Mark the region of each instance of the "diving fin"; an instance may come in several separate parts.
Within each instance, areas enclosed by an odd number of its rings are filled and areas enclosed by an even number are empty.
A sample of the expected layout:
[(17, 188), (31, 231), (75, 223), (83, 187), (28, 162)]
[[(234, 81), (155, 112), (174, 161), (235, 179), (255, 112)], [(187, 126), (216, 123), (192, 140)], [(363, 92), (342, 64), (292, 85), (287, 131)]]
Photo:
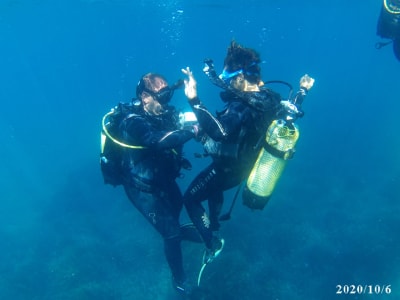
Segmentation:
[(194, 225), (193, 223), (188, 223), (180, 225), (180, 231), (182, 239), (183, 240), (189, 241), (197, 243), (203, 243), (202, 237), (201, 236), (197, 229)]
[(198, 276), (197, 285), (200, 286), (201, 278), (204, 270), (207, 265), (207, 263), (203, 263), (202, 267), (201, 268)]
[(201, 277), (206, 266), (214, 260), (220, 254), (224, 247), (224, 239), (220, 238), (216, 238), (214, 235), (213, 240), (218, 242), (214, 242), (214, 251), (210, 251), (209, 249), (206, 249), (203, 254), (202, 266), (199, 273), (197, 282), (198, 286), (200, 285)]

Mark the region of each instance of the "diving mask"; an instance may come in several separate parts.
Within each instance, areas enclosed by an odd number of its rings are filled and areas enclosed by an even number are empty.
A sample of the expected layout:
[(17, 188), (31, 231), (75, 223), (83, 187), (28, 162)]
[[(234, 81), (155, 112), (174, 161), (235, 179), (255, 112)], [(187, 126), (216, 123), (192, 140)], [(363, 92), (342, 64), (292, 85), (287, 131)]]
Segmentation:
[(229, 81), (234, 77), (240, 74), (243, 74), (243, 70), (241, 69), (238, 70), (233, 72), (228, 72), (225, 68), (222, 73), (219, 76), (219, 78), (223, 80), (226, 84), (229, 84)]
[(147, 88), (143, 85), (143, 91), (149, 94), (150, 95), (157, 101), (162, 105), (164, 105), (168, 103), (171, 99), (173, 95), (175, 90), (183, 86), (185, 82), (181, 79), (171, 86), (167, 86), (161, 89), (157, 92), (155, 92)]
[(229, 84), (231, 79), (235, 77), (240, 74), (244, 74), (245, 75), (250, 76), (258, 74), (259, 73), (247, 71), (249, 70), (248, 69), (258, 64), (256, 63), (258, 62), (254, 62), (244, 69), (242, 68), (232, 72), (228, 72), (225, 68), (219, 76), (219, 78), (223, 80), (226, 84)]

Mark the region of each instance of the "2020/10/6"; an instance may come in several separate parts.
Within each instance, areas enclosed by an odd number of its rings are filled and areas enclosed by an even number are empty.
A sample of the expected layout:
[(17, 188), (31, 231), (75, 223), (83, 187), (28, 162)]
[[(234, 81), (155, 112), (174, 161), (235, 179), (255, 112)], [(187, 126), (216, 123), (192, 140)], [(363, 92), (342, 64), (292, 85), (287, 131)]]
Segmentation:
[(379, 284), (373, 285), (356, 285), (350, 284), (352, 285), (336, 285), (336, 294), (346, 294), (344, 295), (353, 294), (391, 294), (392, 289), (391, 285), (377, 285)]

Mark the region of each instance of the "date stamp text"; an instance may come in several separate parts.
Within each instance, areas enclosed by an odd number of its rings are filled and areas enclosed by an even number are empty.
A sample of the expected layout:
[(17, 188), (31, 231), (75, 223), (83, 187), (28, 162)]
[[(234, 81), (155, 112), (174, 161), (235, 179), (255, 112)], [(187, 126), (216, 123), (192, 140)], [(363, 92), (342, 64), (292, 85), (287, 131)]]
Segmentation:
[(366, 285), (358, 284), (359, 285), (353, 284), (340, 284), (336, 285), (336, 294), (349, 295), (357, 295), (366, 294), (373, 295), (371, 294), (378, 295), (386, 295), (391, 294), (392, 290), (392, 286), (391, 285), (379, 284), (371, 285), (373, 284), (364, 284)]

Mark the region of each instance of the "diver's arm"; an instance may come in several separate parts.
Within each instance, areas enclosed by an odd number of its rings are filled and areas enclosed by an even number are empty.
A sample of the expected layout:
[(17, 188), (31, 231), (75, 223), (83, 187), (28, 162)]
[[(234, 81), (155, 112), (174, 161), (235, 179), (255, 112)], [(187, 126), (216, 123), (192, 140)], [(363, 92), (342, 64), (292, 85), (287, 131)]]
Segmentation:
[(213, 139), (217, 141), (222, 140), (226, 138), (228, 134), (226, 129), (224, 125), (215, 117), (210, 113), (206, 107), (202, 105), (201, 101), (197, 97), (189, 102), (201, 128), (201, 131), (205, 133)]
[(304, 113), (301, 107), (305, 97), (310, 89), (312, 88), (315, 81), (314, 78), (310, 77), (310, 76), (306, 74), (300, 78), (299, 89), (294, 98), (292, 99), (280, 101), (283, 108), (278, 114), (285, 119), (292, 122), (298, 118), (304, 117)]
[(201, 102), (197, 95), (197, 84), (192, 72), (188, 66), (186, 69), (182, 69), (183, 73), (189, 77), (184, 81), (185, 85), (185, 94), (187, 97), (194, 113), (200, 126), (202, 131), (206, 133), (213, 139), (218, 141), (224, 139), (227, 135), (227, 133), (223, 126), (208, 110)]
[(150, 124), (143, 118), (137, 117), (130, 121), (127, 127), (126, 131), (128, 134), (128, 142), (132, 143), (132, 141), (138, 144), (147, 148), (160, 149), (173, 148), (181, 145), (188, 141), (194, 137), (194, 133), (189, 130), (182, 130), (166, 131), (154, 130)]
[(312, 87), (315, 81), (313, 77), (312, 79), (308, 74), (306, 74), (301, 77), (299, 85), (300, 85), (299, 91), (297, 93), (292, 104), (299, 105), (299, 109), (304, 99), (308, 92)]
[(186, 130), (174, 130), (176, 131), (171, 131), (167, 132), (157, 141), (156, 146), (158, 149), (173, 148), (181, 145), (185, 143), (195, 136), (193, 131)]

